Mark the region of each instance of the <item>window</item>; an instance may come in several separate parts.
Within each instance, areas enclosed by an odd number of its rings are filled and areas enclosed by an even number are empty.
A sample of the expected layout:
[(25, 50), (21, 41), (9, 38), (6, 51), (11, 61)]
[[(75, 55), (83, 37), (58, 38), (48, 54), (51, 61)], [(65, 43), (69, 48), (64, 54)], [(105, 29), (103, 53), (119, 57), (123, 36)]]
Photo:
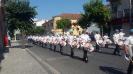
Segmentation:
[(117, 16), (118, 14), (118, 18), (124, 17), (123, 16), (123, 11), (118, 11)]
[(129, 11), (131, 10), (127, 9), (124, 9), (125, 16), (128, 17), (129, 17)]

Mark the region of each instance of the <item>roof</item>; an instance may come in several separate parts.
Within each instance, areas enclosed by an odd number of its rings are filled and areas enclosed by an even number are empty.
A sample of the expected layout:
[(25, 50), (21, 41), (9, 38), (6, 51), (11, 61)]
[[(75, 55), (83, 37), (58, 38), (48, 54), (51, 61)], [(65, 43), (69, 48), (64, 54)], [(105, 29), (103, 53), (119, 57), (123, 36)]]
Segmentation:
[(82, 16), (79, 14), (68, 13), (64, 13), (56, 16), (54, 17), (61, 17), (67, 19), (77, 20), (78, 19)]

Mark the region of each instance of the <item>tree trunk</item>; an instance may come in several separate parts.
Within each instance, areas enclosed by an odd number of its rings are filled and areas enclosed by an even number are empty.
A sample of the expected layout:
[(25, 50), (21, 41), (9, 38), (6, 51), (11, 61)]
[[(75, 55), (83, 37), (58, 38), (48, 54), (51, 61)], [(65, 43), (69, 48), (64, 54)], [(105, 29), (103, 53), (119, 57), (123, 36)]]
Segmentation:
[(21, 32), (21, 37), (22, 35), (21, 41), (22, 45), (22, 49), (25, 49), (25, 33), (23, 32)]
[(62, 29), (63, 31), (63, 36), (64, 34), (64, 29)]
[(103, 26), (101, 24), (100, 29), (100, 33), (102, 37), (103, 35)]

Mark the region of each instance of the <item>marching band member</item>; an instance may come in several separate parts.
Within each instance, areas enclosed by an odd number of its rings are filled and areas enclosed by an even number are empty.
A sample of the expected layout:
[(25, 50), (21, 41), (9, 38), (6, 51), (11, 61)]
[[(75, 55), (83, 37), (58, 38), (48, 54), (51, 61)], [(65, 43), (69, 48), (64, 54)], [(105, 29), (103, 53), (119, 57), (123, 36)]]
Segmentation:
[(46, 47), (47, 43), (46, 45), (47, 37), (45, 35), (43, 38), (43, 47)]
[(54, 36), (53, 34), (50, 38), (50, 48), (52, 51), (52, 49), (54, 42)]
[(101, 36), (97, 31), (95, 35), (94, 35), (96, 43), (96, 51), (98, 51), (98, 52), (102, 50), (100, 50), (100, 46), (103, 42), (103, 41)]
[(46, 47), (48, 48), (48, 46), (50, 43), (50, 36), (47, 36), (46, 39), (46, 45), (47, 43)]
[(112, 44), (112, 41), (110, 40), (108, 34), (107, 36), (107, 32), (103, 37), (103, 45), (104, 47), (108, 47), (108, 44)]
[(121, 50), (122, 48), (123, 50), (125, 38), (125, 32), (124, 34), (123, 29), (120, 29), (119, 38), (118, 44)]
[(123, 29), (120, 29), (119, 35), (119, 39), (124, 40), (125, 32), (124, 34)]
[(130, 62), (128, 67), (127, 74), (132, 74), (133, 66), (133, 28), (132, 30), (131, 28), (129, 37), (125, 40), (124, 45), (125, 43), (125, 49), (126, 57), (128, 57), (129, 61)]
[(120, 55), (120, 48), (118, 44), (120, 40), (119, 39), (120, 37), (119, 30), (116, 30), (116, 33), (113, 34), (113, 40), (116, 47), (114, 50), (113, 54), (116, 55)]
[(77, 47), (78, 41), (77, 42), (77, 37), (75, 35), (72, 41), (71, 46), (73, 48)]
[(42, 35), (40, 38), (40, 46), (43, 47), (43, 39), (44, 39)]
[(59, 40), (60, 44), (60, 53), (63, 54), (63, 46), (66, 46), (66, 41), (64, 36), (62, 35), (60, 38), (60, 42)]
[[(80, 39), (81, 37), (83, 44), (82, 42), (83, 50), (83, 54), (84, 52), (83, 57), (83, 61), (85, 61), (87, 63), (88, 62), (88, 58), (87, 54), (88, 50), (86, 50), (86, 47), (91, 47), (89, 46), (88, 46), (91, 40), (88, 34), (86, 34), (88, 33), (84, 31), (82, 35), (81, 33)], [(88, 45), (87, 43), (88, 41)]]
[(70, 45), (71, 53), (71, 57), (75, 56), (74, 55), (74, 46), (73, 48), (74, 42), (73, 44), (74, 40), (74, 35), (73, 37), (72, 33), (71, 31), (67, 38), (67, 41), (66, 41), (68, 45), (69, 47)]
[(84, 50), (83, 60), (86, 62), (88, 62), (87, 52), (89, 52), (87, 51), (91, 52), (95, 49), (94, 48), (90, 42), (91, 40), (89, 36), (88, 37), (87, 33), (82, 34), (80, 37), (72, 36), (73, 35), (65, 36), (36, 36), (28, 37), (29, 40), (30, 38), (34, 40), (33, 41), (37, 42), (39, 46), (40, 44), (44, 46), (45, 45), (46, 47), (46, 43), (48, 45), (49, 44), (51, 50), (52, 48), (52, 44), (54, 47), (54, 52), (56, 48), (57, 43), (58, 44), (60, 44), (60, 51), (62, 55), (63, 51), (62, 53), (63, 48), (62, 50), (63, 46), (66, 46), (67, 42), (71, 47), (71, 55), (73, 58), (74, 54), (73, 48), (77, 47), (75, 48), (83, 47), (84, 48), (83, 52)]
[(54, 35), (53, 40), (54, 51), (56, 51), (56, 47), (57, 43), (56, 45), (57, 39), (56, 35), (55, 37)]
[(71, 46), (72, 48), (72, 44), (74, 36), (72, 35), (72, 31), (69, 36), (68, 34), (67, 43), (67, 44)]
[(72, 39), (72, 42), (70, 43), (71, 45), (71, 57), (75, 56), (74, 55), (74, 48), (76, 48), (78, 44), (77, 37), (75, 35)]

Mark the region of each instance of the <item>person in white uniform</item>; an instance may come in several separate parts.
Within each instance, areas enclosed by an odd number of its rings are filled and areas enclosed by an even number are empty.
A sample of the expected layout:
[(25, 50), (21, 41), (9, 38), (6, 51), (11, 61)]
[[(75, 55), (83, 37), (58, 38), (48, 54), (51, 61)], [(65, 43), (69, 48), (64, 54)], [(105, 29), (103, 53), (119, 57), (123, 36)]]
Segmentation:
[(84, 45), (85, 47), (87, 42), (91, 42), (91, 40), (88, 34), (86, 33), (88, 32), (83, 32), (83, 34), (79, 37), (81, 38), (83, 43), (82, 42), (83, 50), (83, 62), (84, 60), (87, 64), (88, 60), (88, 57), (87, 52), (89, 52), (85, 49)]
[(124, 43), (125, 45), (125, 49), (126, 57), (130, 58), (129, 59), (129, 63), (130, 62), (127, 70), (127, 74), (132, 74), (133, 68), (133, 29), (131, 29), (130, 32), (130, 36), (126, 39)]
[(97, 31), (95, 35), (94, 35), (96, 43), (96, 50), (97, 52), (101, 51), (100, 48), (99, 42), (101, 45), (102, 39), (101, 35), (100, 35)]
[(118, 44), (119, 44), (120, 37), (119, 30), (116, 29), (116, 31), (113, 35), (113, 39), (115, 46), (115, 48), (113, 54), (116, 55), (120, 55), (120, 48)]
[(106, 33), (103, 37), (103, 46), (107, 48), (108, 48), (108, 44), (112, 44), (112, 42), (109, 38), (108, 34)]
[(125, 34), (125, 32), (124, 34), (123, 29), (120, 29), (119, 36), (119, 40), (120, 38), (123, 42)]

